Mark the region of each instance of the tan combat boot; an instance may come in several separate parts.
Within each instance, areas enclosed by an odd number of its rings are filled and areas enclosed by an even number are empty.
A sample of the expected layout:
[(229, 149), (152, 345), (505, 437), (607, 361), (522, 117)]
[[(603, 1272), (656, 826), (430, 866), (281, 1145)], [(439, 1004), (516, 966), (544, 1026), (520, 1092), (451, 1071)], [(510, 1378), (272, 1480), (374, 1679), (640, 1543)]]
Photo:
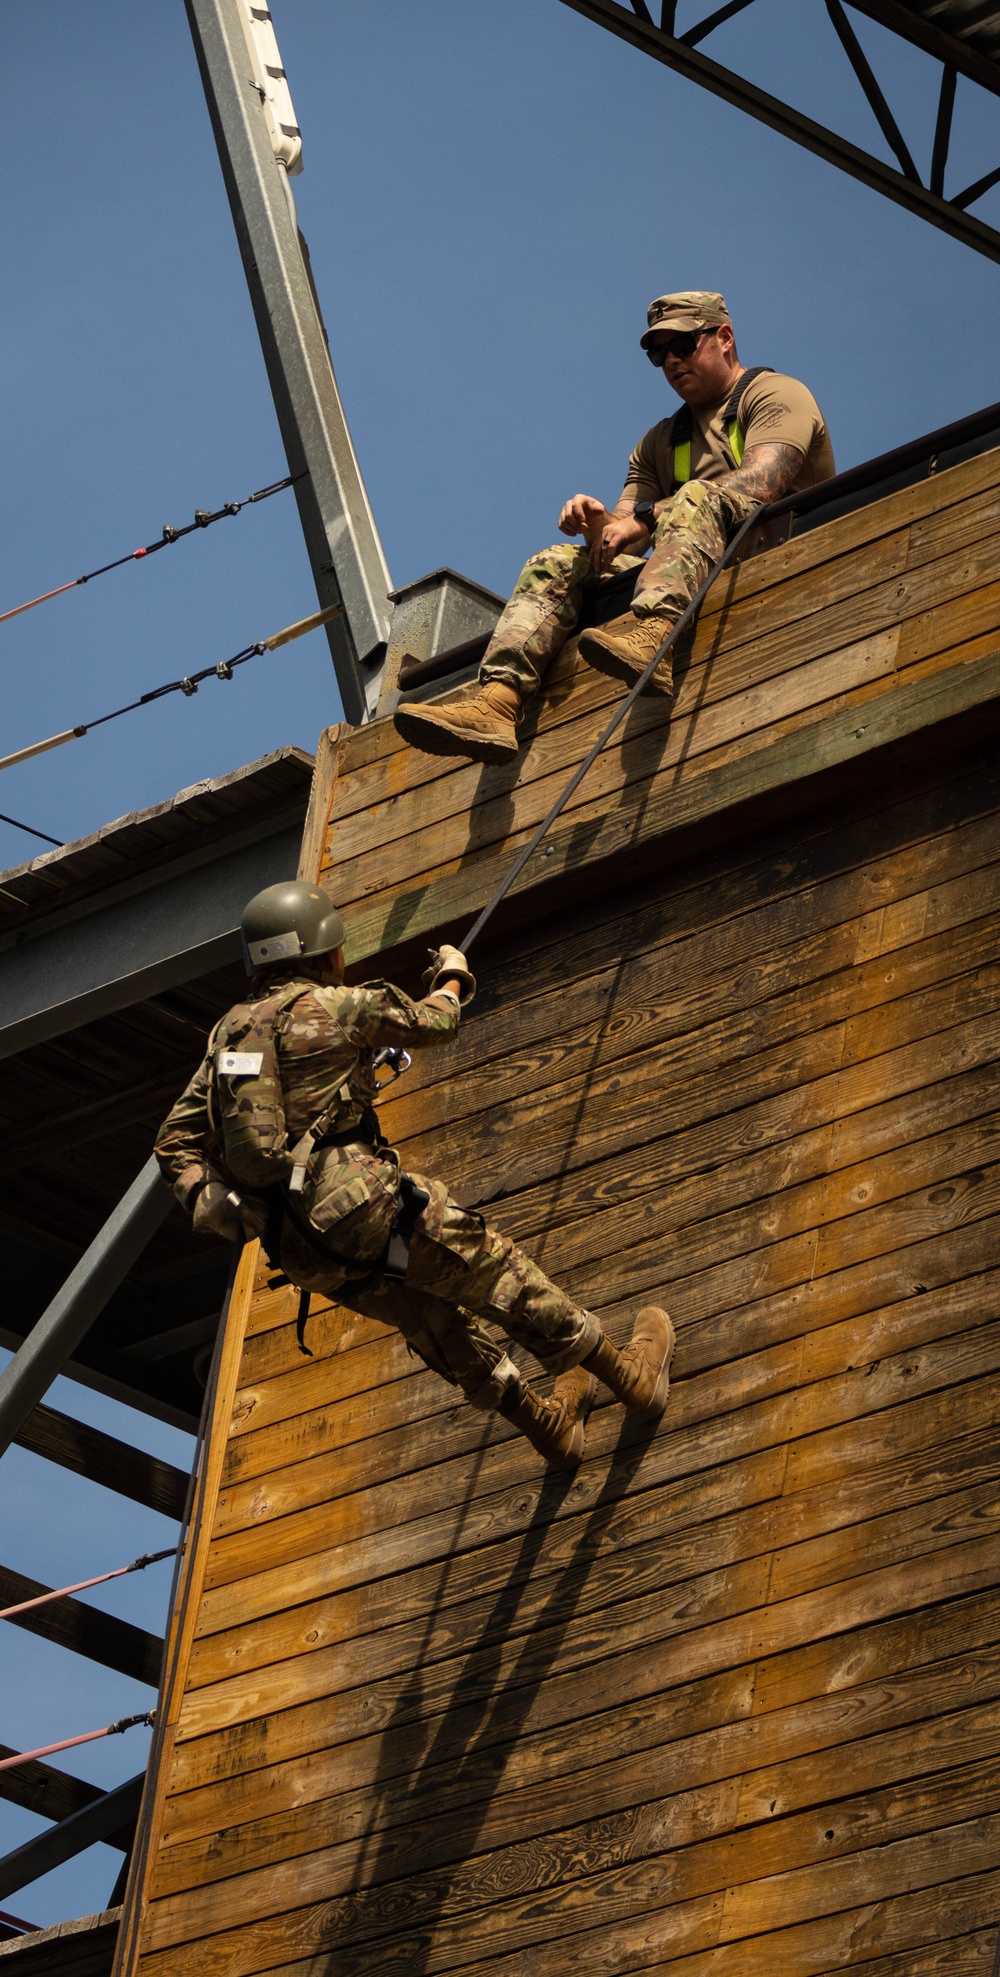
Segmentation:
[[(630, 612), (602, 626), (585, 630), (579, 636), (579, 650), (584, 659), (598, 671), (632, 685), (643, 672), (672, 627), (672, 621), (660, 615), (637, 618)], [(673, 694), (672, 657), (668, 652), (647, 683), (643, 692), (669, 697)]]
[(603, 1332), (597, 1345), (583, 1363), (584, 1368), (596, 1375), (621, 1403), (651, 1419), (659, 1418), (665, 1409), (669, 1392), (669, 1369), (676, 1341), (674, 1328), (668, 1314), (659, 1307), (649, 1306), (640, 1310), (635, 1322), (630, 1344), (620, 1351)]
[(505, 682), (489, 681), (483, 684), (471, 682), (432, 702), (401, 702), (394, 713), (394, 725), (401, 736), (415, 747), (433, 754), (466, 756), (484, 763), (504, 763), (516, 757), (519, 745), (516, 729), (521, 712), (521, 699), (516, 689)]
[(499, 1404), (499, 1412), (514, 1425), (551, 1465), (566, 1469), (576, 1468), (582, 1458), (585, 1445), (586, 1421), (596, 1397), (597, 1385), (593, 1376), (578, 1366), (557, 1378), (550, 1399), (544, 1400), (521, 1380), (510, 1386)]

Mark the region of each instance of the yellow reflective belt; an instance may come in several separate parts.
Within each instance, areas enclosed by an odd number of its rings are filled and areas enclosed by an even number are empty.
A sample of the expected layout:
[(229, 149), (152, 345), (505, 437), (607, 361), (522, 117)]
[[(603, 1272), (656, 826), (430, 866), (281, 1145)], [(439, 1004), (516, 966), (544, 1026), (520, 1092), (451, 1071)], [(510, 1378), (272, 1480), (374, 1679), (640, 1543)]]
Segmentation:
[[(691, 478), (691, 444), (689, 440), (681, 442), (675, 449), (673, 459), (674, 481), (677, 486), (682, 485)], [(744, 442), (737, 418), (728, 421), (727, 432), (731, 452), (737, 468), (741, 465), (744, 451)]]

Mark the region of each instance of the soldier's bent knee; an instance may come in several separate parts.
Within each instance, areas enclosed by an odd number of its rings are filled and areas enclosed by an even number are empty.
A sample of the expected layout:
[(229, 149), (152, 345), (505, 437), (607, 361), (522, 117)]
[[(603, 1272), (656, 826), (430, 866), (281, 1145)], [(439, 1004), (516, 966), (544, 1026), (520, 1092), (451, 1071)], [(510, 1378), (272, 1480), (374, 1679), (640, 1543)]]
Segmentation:
[(589, 555), (586, 548), (568, 542), (551, 546), (534, 554), (525, 565), (524, 574), (528, 573), (571, 578), (580, 570), (589, 570)]
[(510, 1387), (519, 1380), (518, 1369), (508, 1355), (504, 1355), (496, 1364), (487, 1378), (477, 1387), (464, 1386), (467, 1399), (472, 1406), (481, 1411), (488, 1412), (496, 1411)]

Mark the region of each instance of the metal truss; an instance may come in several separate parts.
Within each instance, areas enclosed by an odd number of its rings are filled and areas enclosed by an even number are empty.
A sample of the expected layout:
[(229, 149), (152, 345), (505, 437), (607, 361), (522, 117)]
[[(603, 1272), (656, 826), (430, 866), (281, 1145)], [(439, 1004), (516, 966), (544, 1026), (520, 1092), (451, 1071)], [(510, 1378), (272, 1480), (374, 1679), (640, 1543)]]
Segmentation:
[(883, 91), (858, 40), (842, 0), (821, 0), (897, 165), (864, 150), (701, 53), (700, 46), (718, 27), (755, 4), (757, 0), (728, 0), (681, 33), (676, 33), (677, 0), (660, 0), (658, 22), (646, 0), (562, 0), (565, 5), (762, 122), (994, 261), (1000, 262), (1000, 233), (968, 210), (1000, 181), (1000, 165), (964, 188), (946, 196), (945, 184), (957, 81), (960, 74), (1000, 97), (1000, 64), (938, 24), (943, 14), (965, 25), (956, 1), (934, 7), (932, 19), (902, 0), (850, 0), (854, 8), (941, 61), (942, 69), (928, 183), (923, 182)]
[[(45, 1444), (38, 1449), (108, 1487), (148, 1502), (152, 1486), (173, 1483), (174, 1509), (181, 1477), (171, 1470), (157, 1479), (140, 1454), (90, 1430), (80, 1447), (69, 1447), (71, 1437), (58, 1432), (61, 1417), (48, 1410), (37, 1420), (39, 1402), (166, 1217), (173, 1202), (152, 1155), (58, 1293), (0, 1375), (0, 1456), (14, 1440)], [(0, 1859), (0, 1899), (13, 1892), (103, 1839), (129, 1854), (143, 1783), (142, 1774), (107, 1792), (96, 1792), (74, 1778), (36, 1760), (6, 1771), (0, 1781), (0, 1797), (50, 1816), (60, 1808), (64, 1814), (53, 1826)], [(46, 1638), (156, 1688), (164, 1643), (147, 1632), (66, 1596), (37, 1612), (15, 1620)], [(0, 1602), (45, 1593), (50, 1589), (0, 1566)]]

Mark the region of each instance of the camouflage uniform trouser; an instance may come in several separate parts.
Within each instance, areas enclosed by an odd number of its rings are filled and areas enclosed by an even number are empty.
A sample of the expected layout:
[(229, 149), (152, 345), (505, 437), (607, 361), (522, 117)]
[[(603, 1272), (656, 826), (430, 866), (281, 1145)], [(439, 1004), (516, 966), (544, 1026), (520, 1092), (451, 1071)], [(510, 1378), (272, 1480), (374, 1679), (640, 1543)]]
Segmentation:
[[(329, 1266), (286, 1222), (281, 1249), (281, 1265), (293, 1282), (399, 1329), (416, 1353), (479, 1407), (493, 1410), (517, 1375), (512, 1361), (480, 1321), (489, 1320), (516, 1343), (525, 1346), (548, 1371), (557, 1372), (578, 1364), (595, 1346), (601, 1333), (598, 1321), (549, 1280), (537, 1264), (509, 1238), (489, 1226), (479, 1214), (461, 1208), (441, 1181), (414, 1174), (410, 1177), (431, 1196), (412, 1230), (405, 1283), (384, 1277), (375, 1269), (355, 1281), (333, 1262)], [(372, 1266), (382, 1256), (398, 1201), (398, 1162), (388, 1148), (383, 1154), (360, 1153), (357, 1162), (370, 1189), (368, 1202), (321, 1231), (324, 1244)]]
[(576, 626), (585, 592), (634, 567), (640, 572), (631, 609), (637, 617), (663, 616), (666, 628), (678, 618), (724, 548), (728, 534), (751, 514), (757, 503), (749, 497), (705, 482), (691, 481), (682, 486), (658, 518), (649, 560), (629, 553), (616, 558), (610, 573), (596, 577), (591, 573), (587, 549), (569, 544), (555, 545), (528, 559), (487, 648), (480, 670), (480, 681), (502, 681), (516, 688), (524, 700), (533, 693)]

